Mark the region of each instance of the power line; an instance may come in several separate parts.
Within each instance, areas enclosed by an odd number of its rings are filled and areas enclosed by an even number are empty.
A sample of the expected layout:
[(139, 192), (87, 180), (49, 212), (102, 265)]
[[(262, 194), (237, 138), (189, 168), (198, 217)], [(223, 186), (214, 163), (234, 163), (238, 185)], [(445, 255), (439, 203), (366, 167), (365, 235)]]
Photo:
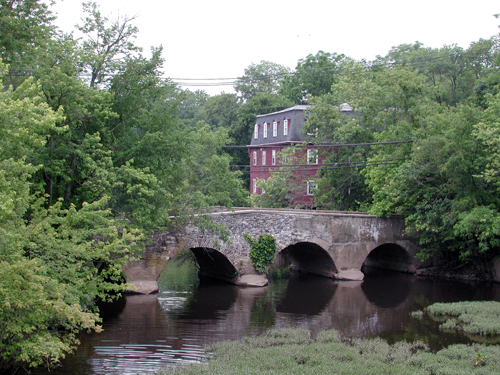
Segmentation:
[(373, 161), (368, 160), (366, 161), (361, 161), (339, 162), (328, 163), (314, 164), (292, 164), (270, 165), (257, 165), (259, 166), (251, 165), (230, 165), (230, 167), (249, 167), (260, 168), (263, 170), (258, 170), (254, 172), (272, 172), (268, 169), (273, 168), (279, 169), (284, 168), (305, 167), (303, 166), (311, 167), (303, 170), (319, 169), (323, 166), (336, 166), (358, 164), (366, 164), (382, 162), (408, 160), (412, 158), (396, 158), (394, 159), (375, 160)]
[[(399, 164), (403, 160), (410, 160), (413, 158), (402, 158), (400, 159), (389, 159), (383, 160), (369, 161), (349, 162), (349, 164), (338, 166), (332, 165), (334, 166), (321, 167), (326, 164), (317, 165), (315, 169), (309, 168), (311, 169), (305, 168), (289, 170), (281, 170), (279, 169), (271, 171), (263, 171), (265, 170), (257, 171), (242, 170), (241, 173), (258, 173), (267, 172), (274, 173), (297, 172), (314, 171), (314, 170), (318, 171), (340, 169), (355, 168), (364, 167), (368, 165), (389, 164)], [(332, 164), (343, 164), (341, 163), (329, 163)], [(302, 177), (307, 177), (306, 175)]]
[(412, 140), (405, 140), (401, 141), (378, 142), (366, 143), (340, 144), (313, 144), (305, 145), (301, 144), (289, 145), (226, 145), (221, 148), (236, 148), (234, 149), (243, 148), (296, 148), (319, 148), (328, 147), (332, 148), (349, 147), (363, 147), (377, 145), (381, 145), (398, 144), (415, 142)]

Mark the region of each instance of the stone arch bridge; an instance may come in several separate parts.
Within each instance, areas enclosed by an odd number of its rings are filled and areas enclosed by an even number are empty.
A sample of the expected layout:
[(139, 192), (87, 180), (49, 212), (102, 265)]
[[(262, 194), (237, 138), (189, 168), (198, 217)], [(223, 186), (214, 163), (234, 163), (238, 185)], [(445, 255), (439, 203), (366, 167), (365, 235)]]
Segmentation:
[(140, 260), (131, 262), (124, 267), (128, 283), (136, 285), (136, 291), (140, 293), (150, 293), (157, 290), (156, 281), (167, 262), (183, 250), (190, 249), (195, 255), (202, 275), (241, 285), (261, 286), (267, 283), (265, 277), (256, 273), (249, 257), (250, 247), (242, 234), (246, 233), (255, 239), (264, 234), (271, 234), (276, 240), (278, 254), (285, 255), (290, 260), (292, 268), (300, 271), (343, 280), (361, 280), (363, 276), (362, 269), (366, 266), (385, 268), (404, 272), (415, 273), (418, 262), (414, 257), (419, 249), (414, 240), (404, 234), (404, 217), (399, 215), (393, 215), (388, 218), (380, 218), (364, 213), (283, 209), (270, 209), (236, 208), (232, 211), (223, 211), (210, 214), (215, 222), (227, 228), (228, 236), (225, 242), (219, 234), (190, 225), (170, 233), (155, 233)]

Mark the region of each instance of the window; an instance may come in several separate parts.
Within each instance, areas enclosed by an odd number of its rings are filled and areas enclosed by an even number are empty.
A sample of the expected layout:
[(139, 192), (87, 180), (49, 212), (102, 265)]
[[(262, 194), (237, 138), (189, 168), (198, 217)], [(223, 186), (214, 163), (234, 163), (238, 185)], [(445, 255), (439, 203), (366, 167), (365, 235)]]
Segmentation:
[(253, 165), (257, 165), (257, 151), (254, 151), (253, 154)]
[(262, 165), (266, 165), (266, 151), (262, 151)]
[(317, 188), (317, 184), (313, 180), (309, 180), (308, 182), (307, 180), (307, 195), (312, 196)]
[(289, 121), (288, 119), (284, 119), (283, 124), (283, 135), (286, 136), (288, 135)]
[(307, 152), (307, 164), (318, 164), (318, 153), (316, 149), (308, 149)]
[(273, 137), (277, 137), (278, 131), (278, 123), (275, 119), (275, 121), (273, 121)]
[(272, 150), (272, 165), (276, 165), (276, 150)]
[[(265, 194), (265, 189), (264, 188), (260, 189), (262, 190), (262, 194)], [(262, 179), (263, 184), (267, 183), (266, 182), (266, 180), (264, 179)]]
[(263, 126), (263, 137), (266, 138), (267, 138), (267, 131), (268, 125), (265, 121), (264, 123)]
[(258, 139), (258, 124), (255, 124), (254, 129), (254, 139)]
[(255, 178), (252, 181), (252, 192), (255, 193), (257, 192), (257, 182)]

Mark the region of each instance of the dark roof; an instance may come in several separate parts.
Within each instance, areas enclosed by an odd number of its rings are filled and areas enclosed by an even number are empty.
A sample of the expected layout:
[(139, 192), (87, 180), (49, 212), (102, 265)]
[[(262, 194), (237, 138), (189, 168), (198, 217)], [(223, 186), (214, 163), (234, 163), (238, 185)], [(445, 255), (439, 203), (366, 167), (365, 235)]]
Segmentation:
[[(309, 108), (309, 105), (298, 105), (276, 112), (259, 115), (258, 114), (256, 123), (259, 125), (258, 139), (255, 139), (253, 131), (252, 136), (251, 144), (256, 146), (260, 145), (280, 143), (301, 143), (308, 137), (301, 134), (302, 124), (305, 120), (305, 110)], [(289, 119), (289, 126), (288, 135), (284, 135), (283, 128), (284, 120)], [(274, 121), (278, 121), (278, 133), (276, 137), (273, 137), (273, 130), (272, 125)], [(268, 123), (268, 131), (267, 138), (263, 138), (263, 124)]]
[[(301, 134), (302, 124), (306, 121), (305, 114), (310, 105), (297, 105), (280, 111), (259, 115), (257, 117), (256, 123), (259, 127), (257, 140), (254, 136), (254, 132), (252, 132), (251, 146), (298, 143), (301, 143), (308, 139), (309, 136)], [(352, 108), (349, 104), (343, 102), (339, 107), (342, 112), (347, 115), (353, 115)], [(289, 119), (289, 128), (288, 133), (285, 137), (283, 130), (283, 122), (285, 119)], [(273, 122), (278, 121), (278, 133), (276, 137), (273, 136)], [(268, 123), (268, 131), (267, 138), (263, 138), (263, 124)]]

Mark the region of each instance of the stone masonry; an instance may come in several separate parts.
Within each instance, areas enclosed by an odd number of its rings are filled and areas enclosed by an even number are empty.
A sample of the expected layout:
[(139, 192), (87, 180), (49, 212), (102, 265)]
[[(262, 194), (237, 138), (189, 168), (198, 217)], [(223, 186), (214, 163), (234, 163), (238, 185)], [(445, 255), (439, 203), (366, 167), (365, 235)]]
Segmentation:
[[(227, 230), (228, 235), (226, 241), (217, 233), (201, 229), (191, 225), (171, 233), (154, 233), (151, 241), (141, 259), (130, 263), (124, 269), (129, 283), (135, 284), (138, 292), (147, 293), (157, 290), (156, 280), (167, 262), (183, 250), (190, 249), (194, 252), (200, 265), (200, 271), (206, 275), (242, 285), (264, 285), (267, 281), (254, 270), (249, 257), (250, 247), (242, 234), (246, 233), (255, 239), (264, 234), (271, 234), (276, 240), (278, 252), (288, 251), (294, 267), (302, 271), (340, 279), (361, 280), (363, 276), (361, 269), (368, 256), (374, 249), (386, 246), (385, 254), (391, 254), (392, 249), (397, 249), (405, 257), (395, 256), (394, 269), (414, 272), (418, 263), (413, 256), (419, 251), (413, 240), (404, 235), (404, 217), (395, 214), (389, 218), (381, 218), (363, 213), (306, 210), (237, 208), (232, 211), (224, 211), (210, 214), (214, 222), (223, 225)], [(221, 265), (219, 277), (217, 266), (208, 264), (215, 259)], [(390, 256), (385, 255), (387, 265), (390, 269)]]

